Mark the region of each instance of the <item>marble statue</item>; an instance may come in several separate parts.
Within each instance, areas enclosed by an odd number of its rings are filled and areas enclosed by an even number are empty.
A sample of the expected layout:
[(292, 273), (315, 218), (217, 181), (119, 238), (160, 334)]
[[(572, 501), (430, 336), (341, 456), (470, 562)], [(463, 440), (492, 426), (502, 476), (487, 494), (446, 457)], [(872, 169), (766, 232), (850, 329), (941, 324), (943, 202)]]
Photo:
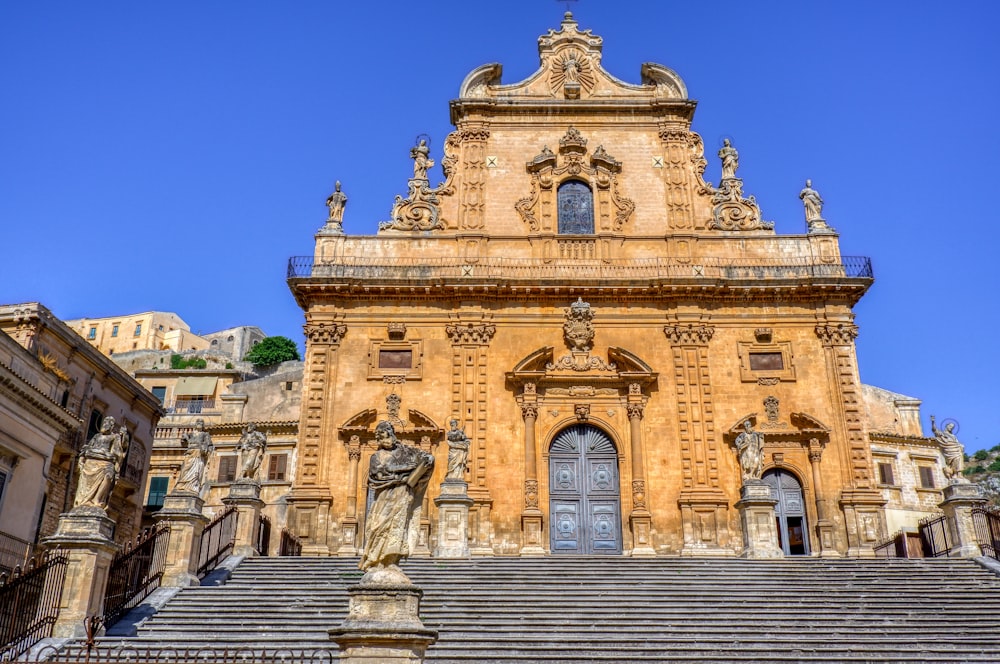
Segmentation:
[(173, 491), (177, 493), (188, 493), (196, 495), (200, 495), (204, 480), (208, 459), (214, 449), (211, 436), (206, 430), (204, 420), (198, 418), (195, 423), (194, 431), (182, 435), (181, 440), (187, 445), (187, 453), (180, 470)]
[(240, 471), (237, 480), (244, 480), (257, 481), (257, 476), (266, 448), (267, 441), (266, 435), (258, 431), (253, 423), (248, 423), (244, 429), (237, 446), (241, 458)]
[(420, 514), (424, 496), (435, 460), (431, 454), (399, 442), (391, 423), (383, 421), (376, 426), (375, 438), (378, 448), (370, 458), (368, 485), (375, 495), (365, 521), (365, 544), (359, 568), (366, 571), (378, 568), (394, 567), (414, 549), (419, 532)]
[(724, 146), (719, 150), (718, 155), (722, 161), (722, 180), (735, 178), (738, 165), (738, 152), (731, 144), (730, 139), (724, 139)]
[(451, 429), (447, 432), (447, 440), (449, 448), (447, 469), (445, 479), (448, 480), (452, 479), (463, 480), (465, 471), (467, 467), (468, 457), (470, 442), (463, 429), (458, 429), (458, 419), (451, 419), (450, 422)]
[(113, 417), (108, 416), (103, 418), (99, 430), (83, 447), (80, 453), (78, 464), (78, 484), (74, 502), (74, 508), (93, 508), (106, 509), (113, 489), (119, 475), (128, 448), (129, 434), (123, 425), (115, 432), (115, 421)]
[(754, 431), (749, 420), (744, 420), (744, 431), (738, 435), (735, 442), (742, 475), (742, 479), (745, 484), (749, 480), (760, 480), (763, 472), (764, 457), (763, 453), (764, 443), (764, 434)]
[(414, 172), (413, 179), (427, 180), (427, 171), (434, 166), (435, 162), (429, 158), (429, 148), (426, 143), (426, 139), (421, 139), (418, 145), (411, 149), (410, 157), (414, 160)]
[(806, 187), (800, 191), (799, 197), (803, 202), (805, 210), (805, 214), (807, 223), (812, 224), (813, 222), (822, 221), (822, 213), (823, 201), (817, 191), (812, 188), (811, 180), (806, 180)]
[(935, 416), (931, 415), (930, 419), (932, 431), (941, 448), (945, 463), (943, 471), (950, 484), (968, 483), (969, 481), (964, 475), (964, 447), (953, 432), (955, 427), (955, 422), (947, 422), (943, 431), (937, 428)]
[(335, 191), (327, 198), (326, 203), (329, 209), (329, 215), (327, 220), (327, 224), (333, 225), (339, 228), (342, 224), (344, 212), (348, 198), (341, 190), (341, 182), (336, 180), (335, 187)]

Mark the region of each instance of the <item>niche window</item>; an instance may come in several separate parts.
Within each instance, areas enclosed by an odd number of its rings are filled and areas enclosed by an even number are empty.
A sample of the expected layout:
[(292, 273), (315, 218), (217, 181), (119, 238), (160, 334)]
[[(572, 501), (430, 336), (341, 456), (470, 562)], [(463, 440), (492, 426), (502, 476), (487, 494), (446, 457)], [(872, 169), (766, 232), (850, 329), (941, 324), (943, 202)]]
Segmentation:
[(558, 234), (594, 234), (594, 223), (593, 194), (590, 188), (586, 183), (576, 180), (570, 180), (559, 186), (557, 194), (558, 210)]
[(399, 377), (405, 380), (420, 380), (422, 376), (422, 341), (414, 341), (380, 340), (371, 342), (369, 354), (369, 368), (368, 379), (373, 380), (380, 380), (388, 376)]
[(755, 382), (766, 381), (761, 384), (774, 384), (774, 381), (790, 382), (796, 380), (791, 342), (758, 343), (754, 342), (738, 342), (738, 352), (740, 359), (741, 382)]

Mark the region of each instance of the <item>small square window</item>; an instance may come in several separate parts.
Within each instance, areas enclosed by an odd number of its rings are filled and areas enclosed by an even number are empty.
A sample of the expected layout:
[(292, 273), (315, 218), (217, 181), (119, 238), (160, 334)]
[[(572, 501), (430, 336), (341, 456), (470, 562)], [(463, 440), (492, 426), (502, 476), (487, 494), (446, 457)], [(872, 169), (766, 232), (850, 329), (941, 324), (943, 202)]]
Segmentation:
[(288, 391), (292, 391), (293, 389), (294, 384), (292, 381), (289, 381), (285, 382), (285, 390)]
[(928, 489), (935, 489), (935, 484), (933, 468), (929, 466), (919, 466), (919, 472), (921, 488)]
[(135, 325), (134, 337), (135, 336), (140, 336), (141, 334), (142, 328), (142, 324), (140, 323)]
[(97, 328), (95, 327), (91, 327), (88, 334), (88, 339), (92, 339), (90, 340), (96, 339)]
[(117, 337), (118, 335), (119, 327), (118, 325), (114, 325), (112, 329), (111, 336), (113, 337)]
[(269, 460), (267, 480), (272, 481), (284, 481), (285, 479), (287, 463), (287, 454), (272, 454)]
[(881, 485), (895, 485), (892, 463), (883, 462), (878, 463), (879, 481)]
[(218, 482), (228, 483), (235, 481), (237, 457), (234, 455), (219, 456), (218, 478)]

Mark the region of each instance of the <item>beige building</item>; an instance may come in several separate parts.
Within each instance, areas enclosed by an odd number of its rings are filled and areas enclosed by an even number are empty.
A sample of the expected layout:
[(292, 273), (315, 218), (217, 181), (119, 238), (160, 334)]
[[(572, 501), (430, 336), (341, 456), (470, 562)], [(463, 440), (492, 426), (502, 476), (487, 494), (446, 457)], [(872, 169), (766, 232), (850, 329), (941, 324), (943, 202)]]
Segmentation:
[(147, 312), (136, 314), (104, 318), (93, 318), (69, 320), (65, 323), (107, 356), (137, 350), (171, 350), (176, 352), (207, 349), (211, 346), (209, 341), (191, 332), (189, 327), (177, 314), (169, 312)]
[[(60, 514), (71, 509), (76, 486), (76, 460), (80, 446), (96, 432), (103, 416), (113, 416), (119, 424), (124, 423), (132, 437), (121, 474), (110, 500), (107, 513), (116, 522), (115, 541), (123, 542), (139, 533), (142, 511), (142, 489), (145, 485), (156, 424), (161, 414), (159, 402), (130, 376), (39, 303), (0, 305), (0, 347), (0, 363), (6, 364), (9, 381), (5, 381), (5, 406), (0, 409), (0, 453), (7, 461), (7, 498), (0, 497), (0, 530), (23, 539), (37, 540), (54, 533)], [(21, 350), (14, 348), (8, 341), (13, 340)]]

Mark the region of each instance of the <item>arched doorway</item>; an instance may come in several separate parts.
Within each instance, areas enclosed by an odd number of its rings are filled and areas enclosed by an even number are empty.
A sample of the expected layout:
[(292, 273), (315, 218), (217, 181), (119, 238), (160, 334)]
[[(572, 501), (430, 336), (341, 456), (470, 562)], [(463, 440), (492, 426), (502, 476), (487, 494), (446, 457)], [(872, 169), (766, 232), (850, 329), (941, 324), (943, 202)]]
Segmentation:
[(592, 425), (577, 424), (560, 431), (551, 444), (549, 461), (550, 525), (550, 551), (555, 554), (618, 554), (622, 553), (618, 455), (614, 444), (606, 433)]
[(762, 480), (771, 487), (773, 495), (778, 501), (775, 507), (779, 541), (779, 545), (786, 555), (809, 555), (809, 545), (802, 486), (798, 479), (790, 472), (780, 469), (771, 469), (763, 474)]

